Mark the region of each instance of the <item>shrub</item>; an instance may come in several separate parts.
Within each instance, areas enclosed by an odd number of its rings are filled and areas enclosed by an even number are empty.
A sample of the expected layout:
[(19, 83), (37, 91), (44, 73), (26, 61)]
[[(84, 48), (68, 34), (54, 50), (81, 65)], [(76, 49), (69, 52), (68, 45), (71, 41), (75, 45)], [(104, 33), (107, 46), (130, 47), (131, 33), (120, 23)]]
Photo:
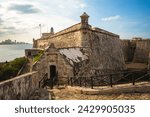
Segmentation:
[(0, 81), (6, 80), (16, 76), (18, 72), (26, 61), (27, 59), (24, 57), (20, 57), (22, 58), (17, 58), (12, 61), (11, 61), (7, 63), (0, 64)]

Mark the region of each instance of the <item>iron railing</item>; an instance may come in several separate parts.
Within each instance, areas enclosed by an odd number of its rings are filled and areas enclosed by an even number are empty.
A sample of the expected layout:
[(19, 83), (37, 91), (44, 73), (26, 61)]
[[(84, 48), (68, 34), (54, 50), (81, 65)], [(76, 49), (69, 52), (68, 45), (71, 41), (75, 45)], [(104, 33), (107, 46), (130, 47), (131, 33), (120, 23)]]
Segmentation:
[(48, 79), (48, 75), (47, 72), (39, 82), (39, 87), (42, 88), (40, 87), (44, 88), (46, 80)]
[(134, 86), (136, 82), (145, 81), (150, 81), (150, 71), (146, 70), (135, 70), (133, 71), (123, 71), (115, 73), (101, 74), (103, 75), (92, 76), (88, 77), (90, 76), (72, 77), (68, 78), (68, 85), (74, 86), (78, 86), (83, 87), (81, 86), (87, 87), (87, 86), (92, 88), (92, 89), (96, 86), (104, 86), (108, 85), (112, 87), (113, 87), (113, 85), (129, 83), (132, 83)]

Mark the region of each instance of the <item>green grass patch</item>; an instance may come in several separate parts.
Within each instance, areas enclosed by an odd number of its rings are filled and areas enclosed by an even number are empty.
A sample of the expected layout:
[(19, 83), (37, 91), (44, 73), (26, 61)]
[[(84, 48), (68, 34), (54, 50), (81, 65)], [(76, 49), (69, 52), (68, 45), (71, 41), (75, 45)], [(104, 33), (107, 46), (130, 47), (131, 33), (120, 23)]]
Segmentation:
[(41, 56), (42, 56), (43, 52), (44, 51), (40, 51), (38, 54), (33, 57), (33, 62), (39, 61)]

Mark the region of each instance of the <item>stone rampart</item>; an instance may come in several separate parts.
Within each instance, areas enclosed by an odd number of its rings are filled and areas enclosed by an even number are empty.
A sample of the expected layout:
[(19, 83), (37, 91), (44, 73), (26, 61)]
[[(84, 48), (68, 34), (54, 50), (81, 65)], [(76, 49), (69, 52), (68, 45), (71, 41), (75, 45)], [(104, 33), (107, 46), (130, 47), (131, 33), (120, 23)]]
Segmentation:
[(23, 99), (27, 99), (29, 98), (29, 94), (39, 87), (39, 83), (38, 74), (35, 70), (35, 72), (31, 72), (31, 73), (24, 74), (20, 76), (13, 78), (12, 79), (1, 82), (0, 83), (0, 99), (10, 100)]
[[(82, 40), (84, 40), (84, 44), (87, 43), (86, 46), (90, 47), (88, 48), (87, 48), (89, 56), (89, 62), (84, 66), (83, 66), (79, 72), (80, 75), (95, 75), (105, 74), (112, 71), (116, 71), (117, 72), (123, 70), (125, 66), (124, 58), (122, 49), (122, 45), (121, 41), (117, 35), (110, 35), (103, 33), (102, 33), (95, 31), (88, 30), (88, 31), (83, 33)], [(97, 72), (98, 71), (100, 72)]]
[(129, 59), (129, 54), (130, 46), (129, 48), (130, 44), (130, 40), (122, 40), (122, 48), (124, 56), (124, 59), (126, 63)]
[(87, 33), (85, 32), (89, 31), (105, 35), (110, 35), (108, 36), (119, 38), (119, 35), (114, 34), (112, 33), (99, 28), (92, 28), (91, 25), (89, 25), (85, 28), (82, 28), (82, 24), (81, 23), (77, 23), (79, 24), (76, 24), (59, 32), (54, 34), (55, 35), (50, 36), (47, 38), (43, 38), (36, 40), (37, 48), (45, 48), (51, 43), (55, 43), (53, 44), (57, 47), (55, 48), (73, 47), (87, 47), (87, 42), (83, 39), (84, 33)]
[(136, 50), (135, 50), (133, 62), (139, 62), (144, 63), (148, 63), (148, 58), (150, 50), (150, 41), (148, 40), (144, 40), (136, 42)]

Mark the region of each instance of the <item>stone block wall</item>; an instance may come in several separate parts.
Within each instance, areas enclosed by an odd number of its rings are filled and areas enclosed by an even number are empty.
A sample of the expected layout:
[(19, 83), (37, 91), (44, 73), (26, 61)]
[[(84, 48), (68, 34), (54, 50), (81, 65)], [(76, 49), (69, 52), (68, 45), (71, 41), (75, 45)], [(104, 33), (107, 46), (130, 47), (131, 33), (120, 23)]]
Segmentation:
[(130, 40), (124, 40), (120, 41), (122, 42), (122, 48), (125, 62), (129, 61), (129, 56), (130, 44)]
[(50, 78), (50, 68), (49, 70), (50, 65), (54, 65), (56, 66), (56, 70), (58, 73), (58, 78), (59, 84), (66, 84), (69, 77), (73, 76), (73, 68), (58, 52), (59, 51), (54, 50), (53, 53), (51, 50), (51, 53), (48, 53), (48, 52), (44, 54), (38, 62), (34, 64), (33, 69), (34, 70), (38, 71), (39, 75), (39, 79), (42, 79), (45, 73), (48, 73), (48, 77)]
[(150, 41), (148, 40), (144, 41), (146, 40), (144, 40), (136, 42), (136, 48), (134, 56), (133, 62), (148, 63), (149, 54), (150, 50)]
[(58, 75), (60, 83), (61, 84), (62, 83), (63, 84), (67, 84), (68, 78), (73, 76), (73, 66), (72, 66), (60, 55), (59, 54), (58, 61), (58, 72), (59, 74)]
[(54, 44), (56, 48), (71, 47), (81, 47), (81, 33), (80, 31), (81, 25), (80, 23), (75, 25), (74, 25), (66, 29), (54, 34), (54, 35), (44, 39), (40, 38), (42, 39), (37, 40), (37, 48), (43, 48), (47, 47), (50, 43), (54, 43)]
[(87, 49), (87, 53), (89, 54), (89, 58), (88, 62), (85, 63), (87, 64), (82, 64), (82, 65), (78, 74), (76, 75), (87, 76), (91, 76), (104, 74), (117, 72), (123, 70), (125, 66), (124, 55), (123, 56), (122, 44), (121, 39), (120, 41), (119, 36), (111, 33), (100, 30), (100, 32), (97, 28), (97, 30), (89, 30), (91, 29), (83, 31), (82, 38), (87, 44), (86, 43)]
[(35, 62), (32, 68), (32, 71), (38, 71), (39, 79), (40, 80), (43, 78), (46, 73), (48, 73), (48, 66), (47, 55), (45, 54), (43, 54), (40, 59), (39, 61)]
[(91, 31), (87, 33), (90, 45), (91, 52), (90, 63), (92, 65), (93, 69), (112, 70), (123, 70), (124, 68), (125, 63), (124, 62), (124, 58), (122, 48), (121, 39), (120, 41), (119, 36), (113, 35), (109, 35), (97, 32)]
[[(77, 47), (82, 47), (86, 48), (86, 52), (89, 57), (89, 62), (86, 64), (82, 63), (80, 69), (80, 74), (87, 75), (87, 74), (91, 74), (91, 71), (95, 69), (101, 70), (107, 72), (107, 70), (118, 71), (123, 70), (125, 65), (123, 53), (122, 48), (122, 44), (120, 38), (119, 40), (119, 35), (117, 35), (99, 28), (93, 28), (89, 25), (83, 28), (82, 25), (83, 24), (78, 23), (80, 24), (75, 25), (57, 33), (52, 36), (46, 39), (41, 39), (37, 40), (37, 46), (40, 48), (44, 48), (48, 45), (52, 43), (54, 44), (56, 48), (60, 48)], [(57, 65), (62, 66), (57, 69), (61, 71), (63, 67), (64, 67), (68, 69), (69, 69), (66, 73), (69, 74), (69, 70), (71, 69), (68, 66), (63, 66), (67, 63), (62, 62), (62, 60), (58, 58)], [(52, 55), (48, 57), (49, 58), (51, 58)], [(49, 64), (47, 60), (46, 64)], [(65, 73), (65, 72), (64, 70), (63, 73)], [(61, 63), (58, 62), (61, 61)]]
[(39, 83), (38, 74), (35, 70), (35, 72), (28, 73), (14, 78), (12, 79), (1, 82), (0, 83), (0, 99), (10, 100), (23, 99), (27, 99), (29, 98), (29, 94), (39, 87)]

